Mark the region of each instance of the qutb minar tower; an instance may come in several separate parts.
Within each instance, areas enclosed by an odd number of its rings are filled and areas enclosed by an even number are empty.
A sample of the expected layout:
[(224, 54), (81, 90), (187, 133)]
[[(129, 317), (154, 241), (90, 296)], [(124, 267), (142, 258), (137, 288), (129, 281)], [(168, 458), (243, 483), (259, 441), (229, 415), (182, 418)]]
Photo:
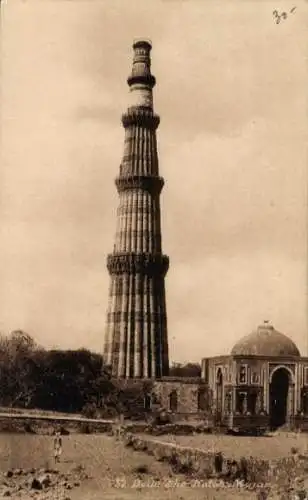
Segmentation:
[(134, 54), (132, 71), (127, 81), (130, 88), (130, 105), (122, 117), (122, 122), (125, 132), (124, 153), (116, 185), (119, 195), (119, 204), (117, 212), (117, 226), (114, 249), (107, 259), (107, 267), (111, 278), (104, 353), (105, 363), (111, 366), (113, 378), (159, 378), (168, 374), (169, 368), (165, 287), (165, 278), (169, 265), (169, 258), (162, 254), (161, 231), (160, 196), (164, 181), (159, 172), (156, 131), (161, 118), (153, 112), (153, 88), (156, 82), (155, 78), (151, 73), (151, 62), (150, 57), (151, 43), (145, 40), (139, 40), (133, 44)]

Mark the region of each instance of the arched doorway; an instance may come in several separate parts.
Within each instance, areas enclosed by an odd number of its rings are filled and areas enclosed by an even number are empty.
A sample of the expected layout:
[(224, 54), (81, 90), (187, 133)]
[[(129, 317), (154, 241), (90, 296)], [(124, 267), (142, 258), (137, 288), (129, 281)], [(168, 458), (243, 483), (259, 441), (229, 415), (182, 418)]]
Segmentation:
[(198, 410), (201, 411), (206, 411), (207, 409), (207, 394), (205, 389), (201, 388), (199, 388), (198, 391)]
[(146, 411), (150, 411), (151, 409), (152, 403), (152, 399), (151, 394), (146, 393), (144, 397), (144, 407)]
[(285, 367), (281, 367), (273, 372), (270, 384), (269, 397), (270, 423), (272, 429), (276, 429), (283, 425), (287, 422), (288, 406), (288, 400), (290, 385), (290, 373)]
[(169, 396), (169, 407), (170, 411), (174, 413), (177, 412), (178, 402), (178, 398), (176, 390), (172, 390)]
[(217, 418), (220, 419), (222, 415), (223, 405), (223, 376), (221, 368), (220, 367), (217, 371), (216, 376), (216, 392)]

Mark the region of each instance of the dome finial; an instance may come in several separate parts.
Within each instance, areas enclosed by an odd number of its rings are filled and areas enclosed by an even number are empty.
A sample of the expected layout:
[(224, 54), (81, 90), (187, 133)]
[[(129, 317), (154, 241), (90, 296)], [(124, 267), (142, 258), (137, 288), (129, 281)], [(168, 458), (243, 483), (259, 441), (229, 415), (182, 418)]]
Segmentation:
[(258, 331), (260, 330), (264, 331), (263, 330), (269, 331), (268, 332), (274, 328), (270, 321), (271, 320), (265, 319), (264, 318), (263, 323), (260, 324), (257, 329)]

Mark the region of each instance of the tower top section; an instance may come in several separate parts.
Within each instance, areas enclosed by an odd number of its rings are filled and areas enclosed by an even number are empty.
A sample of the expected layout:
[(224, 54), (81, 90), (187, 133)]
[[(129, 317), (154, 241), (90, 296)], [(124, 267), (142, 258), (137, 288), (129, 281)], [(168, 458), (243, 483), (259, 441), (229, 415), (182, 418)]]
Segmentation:
[(148, 47), (149, 50), (151, 50), (152, 46), (152, 42), (150, 39), (144, 38), (135, 38), (133, 43), (133, 47), (135, 50), (135, 48), (140, 46), (141, 47)]
[(135, 39), (133, 45), (133, 49), (134, 51), (132, 69), (127, 81), (130, 88), (131, 101), (129, 108), (133, 108), (140, 107), (153, 109), (153, 103), (152, 90), (155, 85), (156, 81), (155, 77), (151, 73), (151, 60), (150, 53), (152, 49), (152, 45), (150, 41), (146, 39)]

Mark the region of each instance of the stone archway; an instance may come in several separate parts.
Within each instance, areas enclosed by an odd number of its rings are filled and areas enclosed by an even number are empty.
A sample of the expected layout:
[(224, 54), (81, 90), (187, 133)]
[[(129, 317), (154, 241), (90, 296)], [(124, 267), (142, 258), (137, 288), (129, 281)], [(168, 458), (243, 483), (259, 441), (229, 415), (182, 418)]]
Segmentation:
[(269, 406), (270, 424), (272, 429), (276, 429), (286, 424), (288, 421), (289, 404), (290, 392), (292, 381), (291, 375), (288, 369), (282, 366), (276, 369), (272, 374), (270, 382), (269, 391)]
[(173, 389), (169, 395), (169, 407), (170, 411), (174, 413), (177, 412), (178, 406), (178, 398), (177, 391)]
[(207, 409), (207, 394), (205, 389), (203, 388), (199, 388), (198, 391), (197, 399), (198, 411), (206, 411)]
[(223, 408), (223, 376), (222, 369), (218, 368), (216, 375), (216, 405), (217, 417), (221, 419)]
[(152, 406), (152, 398), (151, 394), (147, 393), (146, 393), (144, 397), (144, 408), (146, 411), (150, 411)]

